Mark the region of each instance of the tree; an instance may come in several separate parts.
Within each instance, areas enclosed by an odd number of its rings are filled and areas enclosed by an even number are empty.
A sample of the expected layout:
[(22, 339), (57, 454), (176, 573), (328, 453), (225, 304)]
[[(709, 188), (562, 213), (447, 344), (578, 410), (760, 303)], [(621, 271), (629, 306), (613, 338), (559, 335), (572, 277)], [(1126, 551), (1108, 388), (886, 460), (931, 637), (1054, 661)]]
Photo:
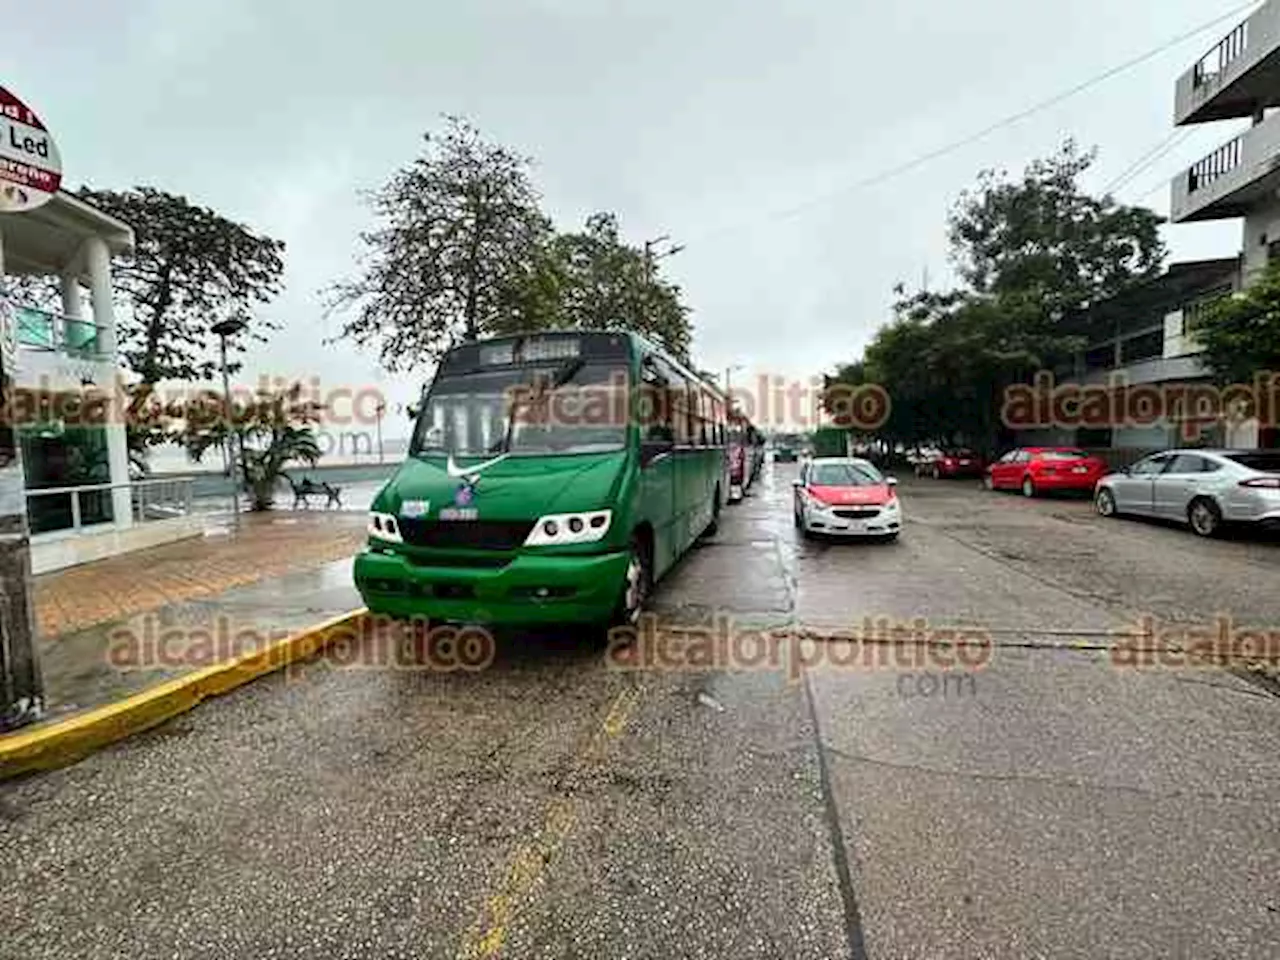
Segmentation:
[(963, 192), (948, 220), (953, 259), (962, 278), (975, 293), (1000, 296), (1009, 293), (1039, 298), (1048, 310), (1064, 310), (1116, 294), (1138, 281), (1159, 275), (1166, 251), (1157, 231), (1163, 219), (1148, 208), (1120, 205), (1109, 195), (1096, 197), (1083, 192), (1078, 178), (1094, 164), (1095, 152), (1081, 153), (1069, 139), (1055, 155), (1031, 162), (1018, 182), (990, 170), (980, 173), (977, 190)]
[(314, 466), (320, 458), (321, 452), (312, 425), (319, 421), (320, 406), (302, 399), (302, 385), (275, 393), (263, 392), (253, 401), (239, 407), (228, 407), (223, 395), (210, 391), (204, 395), (204, 402), (188, 405), (186, 422), (176, 436), (185, 446), (192, 459), (198, 462), (210, 448), (223, 447), (230, 441), (238, 441), (237, 460), (243, 485), (249, 491), (253, 511), (266, 511), (273, 506), (275, 489), (286, 475), (286, 467), (293, 462)]
[(378, 349), (381, 362), (390, 370), (406, 370), (437, 359), (460, 339), (473, 340), (495, 328), (512, 280), (533, 270), (533, 260), (550, 228), (528, 174), (530, 160), (485, 139), (461, 117), (447, 117), (443, 134), (426, 134), (424, 155), (394, 174), (387, 184), (367, 196), (379, 226), (360, 235), (365, 248), (361, 275), (330, 287), (327, 296), (329, 311), (353, 309), (355, 314), (344, 323), (340, 336)]
[(997, 445), (1002, 426), (996, 419), (1004, 389), (1042, 369), (1052, 369), (1083, 345), (1068, 319), (1073, 311), (1158, 274), (1165, 254), (1158, 234), (1159, 216), (1144, 208), (1119, 206), (1110, 196), (1092, 197), (1077, 182), (1094, 160), (1067, 142), (1055, 156), (1031, 163), (1019, 182), (990, 171), (981, 174), (976, 189), (964, 192), (949, 218), (950, 251), (964, 284), (952, 291), (908, 293), (899, 285), (891, 322), (879, 331), (864, 352), (865, 368), (859, 374), (886, 387), (894, 400), (883, 434), (898, 443), (964, 443), (989, 448)]
[[(210, 326), (232, 316), (252, 322), (255, 308), (272, 300), (281, 290), (283, 242), (262, 236), (208, 208), (193, 204), (185, 198), (144, 185), (125, 191), (97, 190), (82, 186), (76, 196), (133, 227), (136, 240), (134, 255), (118, 259), (112, 266), (114, 287), (132, 303), (133, 311), (122, 311), (117, 320), (120, 355), (147, 387), (163, 380), (207, 380), (218, 370)], [(259, 330), (275, 328), (273, 323), (258, 318), (247, 336), (263, 340)], [(232, 351), (243, 350), (243, 343), (237, 339), (228, 342)]]
[(494, 333), (512, 333), (527, 330), (555, 329), (632, 330), (653, 338), (682, 360), (687, 360), (691, 334), (687, 308), (681, 304), (679, 287), (660, 278), (653, 260), (644, 250), (621, 241), (616, 215), (602, 212), (589, 217), (582, 232), (552, 234), (540, 247), (526, 269), (517, 274), (506, 287), (503, 301), (505, 308), (492, 328)]
[(1212, 304), (1194, 329), (1194, 336), (1203, 348), (1200, 358), (1220, 385), (1252, 383), (1258, 373), (1280, 373), (1280, 263), (1271, 263), (1259, 278), (1244, 290), (1223, 298)]

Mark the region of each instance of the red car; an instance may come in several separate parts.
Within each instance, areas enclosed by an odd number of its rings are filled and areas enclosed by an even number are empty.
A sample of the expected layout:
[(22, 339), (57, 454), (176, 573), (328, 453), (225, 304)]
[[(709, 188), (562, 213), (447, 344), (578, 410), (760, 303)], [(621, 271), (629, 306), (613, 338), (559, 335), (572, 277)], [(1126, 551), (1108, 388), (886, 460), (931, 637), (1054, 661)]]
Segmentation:
[(945, 478), (971, 477), (976, 478), (983, 475), (984, 462), (980, 454), (966, 448), (944, 450), (930, 463), (930, 475), (936, 479)]
[(1092, 493), (1098, 480), (1110, 471), (1105, 462), (1078, 449), (1067, 447), (1025, 447), (1011, 450), (987, 468), (984, 478), (986, 489), (1007, 489), (1020, 490), (1027, 498), (1053, 491), (1072, 491)]

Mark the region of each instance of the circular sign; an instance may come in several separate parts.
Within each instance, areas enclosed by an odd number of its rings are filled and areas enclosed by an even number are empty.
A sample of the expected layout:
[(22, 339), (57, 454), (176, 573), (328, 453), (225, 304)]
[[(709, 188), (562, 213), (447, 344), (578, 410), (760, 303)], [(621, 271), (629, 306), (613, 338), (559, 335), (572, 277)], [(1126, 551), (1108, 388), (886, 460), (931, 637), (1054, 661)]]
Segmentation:
[(5, 88), (0, 87), (0, 212), (22, 212), (41, 206), (58, 190), (61, 182), (61, 160), (53, 139), (35, 113)]

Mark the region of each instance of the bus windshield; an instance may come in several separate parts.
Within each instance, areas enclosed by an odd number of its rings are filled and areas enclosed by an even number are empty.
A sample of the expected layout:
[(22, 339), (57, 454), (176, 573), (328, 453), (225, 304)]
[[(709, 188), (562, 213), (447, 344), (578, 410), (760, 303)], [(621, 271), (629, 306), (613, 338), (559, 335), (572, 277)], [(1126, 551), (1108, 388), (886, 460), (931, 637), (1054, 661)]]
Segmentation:
[(415, 426), (410, 455), (418, 457), (431, 454), (484, 455), (506, 452), (529, 455), (569, 454), (615, 451), (625, 444), (628, 419), (628, 376), (625, 366), (615, 363), (588, 363), (572, 360), (555, 364), (487, 370), (439, 377), (433, 384)]

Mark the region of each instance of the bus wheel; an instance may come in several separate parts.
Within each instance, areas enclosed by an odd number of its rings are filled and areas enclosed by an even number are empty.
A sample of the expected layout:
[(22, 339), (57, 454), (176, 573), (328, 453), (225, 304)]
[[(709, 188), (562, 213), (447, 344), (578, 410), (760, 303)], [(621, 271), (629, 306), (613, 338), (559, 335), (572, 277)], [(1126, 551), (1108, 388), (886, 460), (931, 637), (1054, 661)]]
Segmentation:
[(714, 496), (712, 518), (708, 525), (700, 535), (705, 537), (715, 535), (718, 531), (718, 524), (721, 508), (721, 499), (720, 488), (718, 486)]
[(643, 537), (637, 536), (632, 538), (621, 595), (613, 619), (615, 625), (631, 626), (637, 624), (652, 584), (652, 562), (648, 545)]

